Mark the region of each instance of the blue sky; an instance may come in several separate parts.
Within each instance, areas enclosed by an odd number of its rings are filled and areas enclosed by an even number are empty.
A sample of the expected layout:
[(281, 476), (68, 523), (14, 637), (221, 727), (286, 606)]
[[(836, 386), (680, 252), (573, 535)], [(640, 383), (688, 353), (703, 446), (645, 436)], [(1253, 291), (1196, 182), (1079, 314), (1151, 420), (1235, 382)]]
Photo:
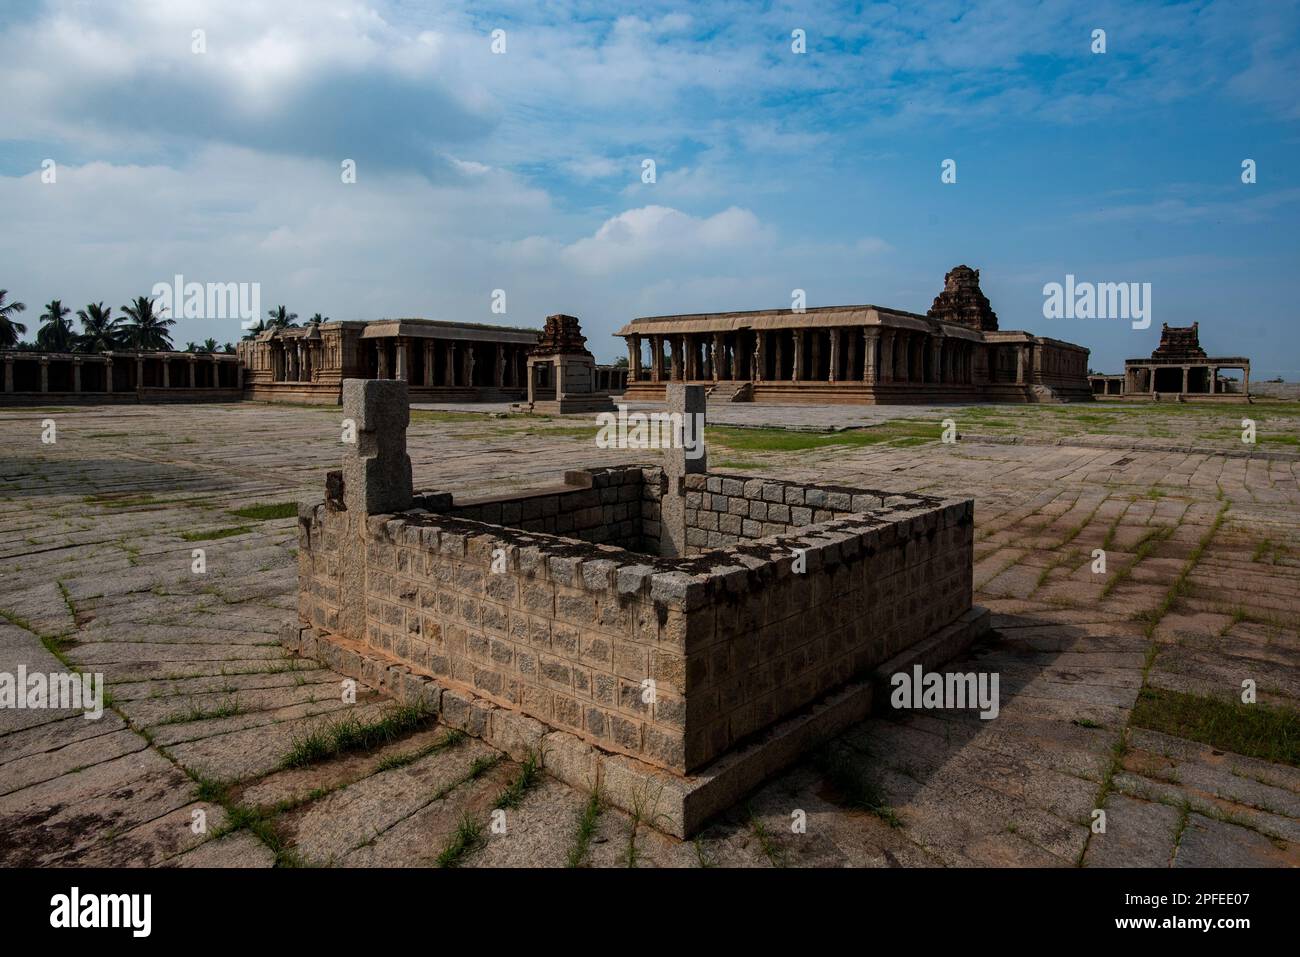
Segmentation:
[[(636, 315), (788, 306), (797, 287), (812, 305), (868, 302), (925, 312), (953, 264), (975, 265), (1002, 324), (1087, 345), (1095, 368), (1108, 372), (1155, 347), (1160, 323), (1199, 323), (1209, 352), (1251, 356), (1254, 376), (1300, 379), (1300, 328), (1297, 323), (1300, 10), (1295, 3), (668, 4), (473, 4), (208, 0), (15, 2), (0, 7), (0, 210), (0, 286), (28, 305), (29, 338), (45, 301), (122, 303), (179, 273), (192, 282), (260, 282), (263, 304), (343, 319), (407, 316), (538, 326), (553, 311), (578, 314), (598, 359), (623, 354), (611, 332)], [(1153, 326), (1142, 332), (1119, 320), (1044, 319), (1042, 286), (1070, 273), (1083, 281), (1152, 283)], [(181, 320), (176, 341), (237, 338), (237, 320)], [(1259, 181), (1242, 184), (1241, 161), (1255, 159)], [(342, 160), (356, 160), (357, 183), (340, 182)], [(957, 183), (940, 182), (941, 162), (957, 161)], [(492, 314), (492, 290), (506, 290), (506, 315)], [(1090, 52), (1092, 30), (1106, 30), (1106, 53)], [(806, 31), (807, 53), (791, 52), (792, 30)], [(56, 160), (57, 182), (41, 182), (42, 160)], [(491, 52), (491, 32), (505, 30), (506, 53)], [(657, 182), (640, 181), (645, 158), (656, 161)], [(206, 53), (192, 53), (192, 30), (205, 31)]]

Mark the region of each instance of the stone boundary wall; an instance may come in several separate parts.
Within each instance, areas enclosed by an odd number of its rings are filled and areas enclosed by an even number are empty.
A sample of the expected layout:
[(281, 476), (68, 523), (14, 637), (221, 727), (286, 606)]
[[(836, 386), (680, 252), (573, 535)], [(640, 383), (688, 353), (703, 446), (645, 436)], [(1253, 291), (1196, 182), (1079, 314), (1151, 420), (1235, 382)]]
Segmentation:
[(785, 534), (807, 526), (852, 514), (871, 512), (885, 506), (909, 501), (909, 497), (835, 486), (812, 486), (777, 480), (694, 474), (685, 477), (686, 497), (685, 506), (687, 554), (692, 554), (736, 544), (743, 540)]
[[(947, 624), (970, 607), (972, 546), (971, 502), (750, 480), (761, 504), (779, 488), (783, 507), (828, 515), (827, 521), (702, 554), (663, 558), (607, 544), (507, 527), (507, 518), (536, 523), (567, 514), (593, 534), (596, 512), (627, 506), (629, 523), (637, 505), (653, 507), (659, 469), (627, 468), (593, 470), (590, 487), (459, 505), (447, 494), (415, 495), (413, 510), (366, 518), (363, 545), (348, 556), (347, 512), (323, 503), (300, 514), (300, 619), (317, 630), (359, 641), (423, 673), (468, 690), (595, 744), (683, 775), (701, 767), (733, 746)], [(695, 473), (686, 477), (688, 491), (722, 497), (739, 480), (741, 494), (727, 497), (752, 505), (744, 480)], [(364, 619), (343, 612), (345, 567), (360, 560)], [(837, 514), (843, 499), (872, 512)], [(495, 516), (500, 507), (502, 525), (465, 516)], [(812, 503), (785, 507), (786, 495)], [(365, 621), (350, 635), (348, 621)]]
[(613, 544), (632, 551), (658, 552), (660, 505), (663, 472), (659, 467), (619, 466), (566, 472), (566, 487), (517, 495), (468, 500), (460, 505), (439, 510), (450, 516), (533, 532), (572, 537), (588, 542)]

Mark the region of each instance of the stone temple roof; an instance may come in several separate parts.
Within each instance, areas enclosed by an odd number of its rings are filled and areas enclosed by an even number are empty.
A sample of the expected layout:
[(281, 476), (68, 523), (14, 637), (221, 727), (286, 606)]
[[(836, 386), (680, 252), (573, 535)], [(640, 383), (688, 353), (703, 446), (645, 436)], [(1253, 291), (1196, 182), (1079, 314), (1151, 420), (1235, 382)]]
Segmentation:
[(1152, 354), (1152, 359), (1180, 359), (1184, 358), (1199, 359), (1207, 358), (1207, 354), (1199, 344), (1199, 323), (1195, 322), (1189, 327), (1172, 327), (1167, 324), (1162, 324), (1161, 336), (1159, 344)]
[(979, 286), (979, 271), (963, 264), (955, 267), (945, 274), (944, 289), (935, 299), (927, 314), (931, 318), (966, 325), (984, 331), (994, 331), (998, 329), (998, 318)]

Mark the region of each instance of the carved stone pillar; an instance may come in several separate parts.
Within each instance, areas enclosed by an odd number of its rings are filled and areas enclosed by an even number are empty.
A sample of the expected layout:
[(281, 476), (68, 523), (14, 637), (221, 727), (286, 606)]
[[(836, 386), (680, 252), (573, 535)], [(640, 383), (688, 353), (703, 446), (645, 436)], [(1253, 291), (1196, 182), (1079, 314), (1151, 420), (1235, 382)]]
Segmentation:
[(796, 383), (800, 381), (801, 377), (801, 366), (803, 351), (803, 343), (804, 329), (795, 329), (793, 332), (793, 372), (791, 381)]
[(405, 339), (398, 337), (396, 344), (396, 370), (395, 379), (402, 381), (409, 381), (409, 374), (407, 358), (407, 343)]
[(833, 326), (829, 331), (830, 340), (828, 374), (827, 381), (833, 383), (837, 381), (837, 367), (839, 355), (839, 346), (840, 330)]
[(877, 349), (881, 339), (881, 332), (879, 328), (871, 327), (864, 327), (864, 333), (863, 380), (865, 384), (875, 384), (878, 374), (876, 362)]

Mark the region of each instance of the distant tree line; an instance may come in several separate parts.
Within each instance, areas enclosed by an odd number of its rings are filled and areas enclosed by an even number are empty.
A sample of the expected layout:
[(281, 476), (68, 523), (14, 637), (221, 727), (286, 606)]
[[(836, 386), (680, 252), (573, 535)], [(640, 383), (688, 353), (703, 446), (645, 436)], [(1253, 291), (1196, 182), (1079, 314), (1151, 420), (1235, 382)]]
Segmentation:
[[(159, 314), (152, 297), (140, 296), (120, 308), (120, 315), (113, 315), (113, 309), (102, 302), (90, 304), (75, 313), (82, 327), (79, 333), (69, 317), (71, 310), (56, 299), (45, 305), (33, 343), (23, 340), (28, 327), (14, 318), (28, 307), (21, 301), (8, 301), (8, 290), (0, 288), (0, 348), (24, 351), (97, 353), (111, 351), (174, 351), (170, 330), (176, 321)], [(266, 329), (297, 327), (297, 314), (288, 312), (284, 305), (279, 305), (247, 332), (243, 339), (250, 339)], [(190, 353), (235, 353), (235, 346), (230, 342), (220, 345), (210, 337), (201, 344), (188, 342), (182, 351)], [(316, 312), (309, 322), (318, 323), (329, 320)]]

